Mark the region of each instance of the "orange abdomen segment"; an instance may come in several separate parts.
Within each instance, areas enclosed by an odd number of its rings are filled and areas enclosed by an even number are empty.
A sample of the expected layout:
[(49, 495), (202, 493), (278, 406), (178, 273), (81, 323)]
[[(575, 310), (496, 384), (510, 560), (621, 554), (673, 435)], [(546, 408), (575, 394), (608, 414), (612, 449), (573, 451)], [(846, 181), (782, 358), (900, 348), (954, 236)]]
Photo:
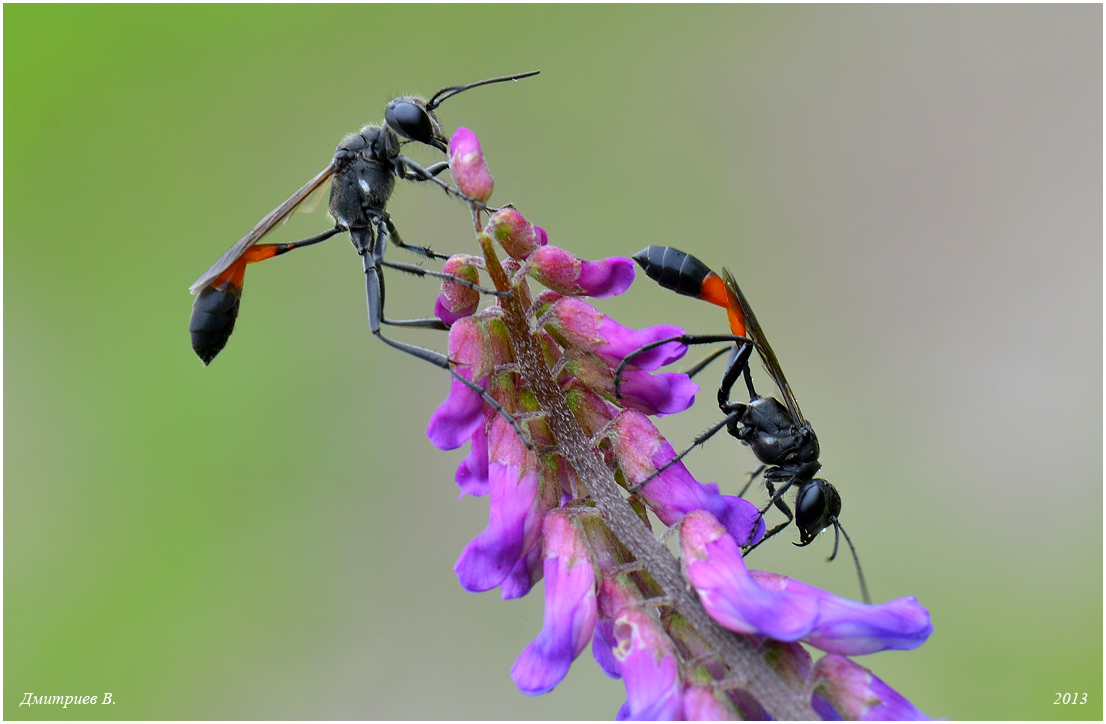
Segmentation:
[(738, 336), (746, 336), (746, 325), (744, 312), (738, 300), (726, 286), (722, 279), (712, 271), (704, 279), (701, 286), (700, 298), (708, 302), (727, 309), (731, 331)]

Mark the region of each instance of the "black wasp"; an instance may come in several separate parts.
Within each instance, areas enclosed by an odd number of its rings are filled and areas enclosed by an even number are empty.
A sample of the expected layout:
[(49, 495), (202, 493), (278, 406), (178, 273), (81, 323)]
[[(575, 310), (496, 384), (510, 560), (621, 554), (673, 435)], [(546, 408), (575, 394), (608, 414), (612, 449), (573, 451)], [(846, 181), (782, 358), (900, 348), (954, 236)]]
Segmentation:
[[(369, 125), (341, 140), (329, 165), (270, 213), (215, 262), (189, 289), (196, 297), (189, 326), (193, 348), (206, 366), (222, 350), (234, 328), (239, 309), (246, 265), (325, 240), (347, 230), (358, 254), (362, 257), (366, 278), (369, 325), (372, 333), (391, 346), (449, 370), (448, 358), (440, 353), (386, 337), (379, 331), (382, 323), (396, 326), (447, 329), (438, 319), (390, 320), (384, 317), (384, 266), (424, 276), (442, 277), (487, 293), (496, 294), (457, 277), (423, 269), (419, 266), (383, 260), (388, 239), (397, 246), (428, 258), (447, 259), (425, 247), (404, 244), (385, 209), (397, 179), (434, 183), (451, 195), (480, 208), (485, 207), (436, 177), (449, 166), (447, 160), (424, 167), (400, 153), (404, 144), (416, 141), (446, 152), (448, 147), (434, 112), (443, 101), (470, 88), (529, 77), (539, 73), (535, 71), (442, 89), (428, 101), (412, 96), (397, 97), (388, 103), (382, 125)], [(257, 244), (274, 227), (310, 199), (318, 198), (328, 184), (331, 188), (329, 210), (336, 226), (308, 239), (282, 244)]]
[[(654, 342), (626, 356), (616, 372), (616, 391), (622, 369), (641, 353), (675, 340), (690, 345), (732, 342), (733, 346), (720, 349), (687, 372), (692, 376), (729, 349), (730, 354), (718, 393), (718, 405), (726, 417), (696, 438), (690, 446), (663, 467), (673, 464), (723, 428), (750, 447), (762, 465), (751, 475), (742, 496), (757, 476), (762, 474), (771, 501), (759, 512), (762, 517), (773, 505), (787, 517), (785, 522), (769, 530), (761, 541), (745, 548), (748, 552), (789, 525), (793, 518), (800, 532), (799, 547), (808, 545), (831, 524), (836, 531), (831, 561), (836, 557), (840, 534), (844, 535), (854, 558), (864, 602), (869, 601), (866, 583), (851, 540), (839, 521), (841, 497), (832, 484), (815, 476), (821, 467), (819, 442), (811, 424), (804, 418), (776, 356), (738, 284), (725, 267), (720, 277), (695, 257), (670, 247), (649, 246), (632, 257), (649, 277), (667, 289), (726, 308), (732, 335), (686, 335)], [(785, 401), (783, 405), (777, 398), (760, 396), (755, 390), (748, 362), (755, 347)], [(740, 376), (744, 378), (750, 402), (730, 401), (730, 392)], [(782, 497), (793, 486), (797, 487), (794, 516)]]

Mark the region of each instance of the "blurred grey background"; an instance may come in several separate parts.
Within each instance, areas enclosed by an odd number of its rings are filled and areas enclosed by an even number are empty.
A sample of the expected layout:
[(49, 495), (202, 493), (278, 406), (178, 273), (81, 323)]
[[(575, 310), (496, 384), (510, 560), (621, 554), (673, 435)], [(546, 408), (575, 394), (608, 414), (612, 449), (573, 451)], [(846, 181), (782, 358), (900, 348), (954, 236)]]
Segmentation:
[[(630, 254), (649, 244), (673, 245), (736, 273), (822, 441), (824, 473), (844, 495), (843, 520), (857, 546), (875, 599), (914, 595), (931, 610), (936, 632), (924, 647), (860, 660), (931, 716), (959, 719), (1102, 718), (1102, 8), (1085, 6), (480, 7), (6, 7), (4, 717), (53, 719), (69, 712), (16, 706), (23, 692), (114, 695), (116, 706), (75, 712), (87, 718), (612, 718), (625, 695), (584, 653), (562, 686), (534, 700), (517, 693), (508, 668), (541, 627), (541, 588), (521, 602), (462, 593), (450, 568), (463, 546), (487, 524), (486, 500), (458, 500), (452, 472), (465, 452), (437, 453), (424, 438), (427, 417), (449, 387), (446, 377), (372, 340), (366, 328), (361, 265), (343, 240), (252, 268), (235, 337), (207, 370), (188, 348), (189, 283), (258, 219), (326, 164), (341, 135), (380, 118), (390, 97), (537, 68), (541, 77), (457, 96), (439, 112), (448, 134), (461, 124), (478, 132), (496, 181), (495, 203), (513, 202), (558, 244), (588, 258)], [(433, 190), (401, 186), (389, 208), (407, 240), (450, 252), (475, 250), (460, 207)], [(601, 308), (630, 327), (670, 322), (700, 333), (725, 330), (721, 310), (665, 292), (644, 278)], [(857, 584), (847, 556), (829, 565), (830, 536), (800, 551), (792, 533), (757, 551), (750, 563), (852, 596)], [(756, 461), (723, 435), (687, 460), (693, 473), (733, 494)], [(678, 448), (716, 418), (711, 402), (720, 366), (705, 374), (698, 408), (661, 423)], [(437, 286), (395, 276), (388, 307), (396, 316), (426, 313)], [(320, 213), (294, 221), (281, 238), (305, 237), (326, 225)], [(1053, 705), (1057, 692), (1090, 692), (1086, 706)], [(444, 339), (413, 331), (404, 337), (444, 348)]]

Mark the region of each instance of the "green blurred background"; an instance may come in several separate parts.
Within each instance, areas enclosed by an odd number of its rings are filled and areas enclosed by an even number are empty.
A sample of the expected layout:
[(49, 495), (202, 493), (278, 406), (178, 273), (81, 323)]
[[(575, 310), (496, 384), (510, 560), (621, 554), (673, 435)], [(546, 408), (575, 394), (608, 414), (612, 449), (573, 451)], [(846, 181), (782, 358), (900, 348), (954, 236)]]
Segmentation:
[[(843, 521), (857, 544), (875, 599), (914, 595), (931, 610), (936, 633), (920, 651), (883, 653), (862, 660), (931, 716), (955, 718), (1102, 718), (1102, 7), (87, 7), (7, 6), (5, 14), (4, 714), (6, 718), (612, 718), (624, 695), (585, 654), (554, 693), (530, 700), (513, 688), (508, 668), (541, 627), (541, 588), (521, 602), (462, 593), (450, 568), (464, 545), (486, 525), (486, 500), (457, 500), (452, 471), (465, 452), (437, 453), (424, 438), (426, 419), (449, 386), (445, 376), (370, 339), (359, 261), (340, 239), (252, 269), (237, 332), (209, 369), (188, 348), (189, 284), (248, 228), (325, 164), (342, 134), (379, 119), (392, 96), (538, 68), (541, 77), (463, 94), (440, 109), (447, 134), (462, 124), (478, 132), (498, 185), (493, 202), (514, 202), (559, 244), (589, 258), (632, 253), (648, 244), (676, 245), (737, 274), (822, 440), (824, 472), (844, 494)], [(436, 191), (402, 185), (389, 207), (406, 239), (450, 252), (474, 250), (462, 208)], [(703, 333), (724, 329), (724, 314), (642, 282), (602, 308), (630, 326), (672, 322)], [(757, 551), (754, 564), (855, 596), (855, 576), (847, 557), (827, 566), (830, 537), (803, 551), (782, 539)], [(693, 473), (733, 493), (755, 460), (723, 435), (688, 460)], [(396, 316), (425, 314), (437, 292), (434, 283), (393, 276), (388, 307)], [(89, 695), (113, 692), (114, 707), (17, 707), (24, 694)], [(661, 424), (679, 447), (716, 418), (710, 403)], [(319, 212), (280, 232), (286, 241), (326, 228)], [(1053, 706), (1057, 692), (1088, 692), (1086, 706)], [(402, 337), (444, 348), (433, 332), (407, 331)], [(718, 368), (705, 375), (701, 402), (709, 403)]]

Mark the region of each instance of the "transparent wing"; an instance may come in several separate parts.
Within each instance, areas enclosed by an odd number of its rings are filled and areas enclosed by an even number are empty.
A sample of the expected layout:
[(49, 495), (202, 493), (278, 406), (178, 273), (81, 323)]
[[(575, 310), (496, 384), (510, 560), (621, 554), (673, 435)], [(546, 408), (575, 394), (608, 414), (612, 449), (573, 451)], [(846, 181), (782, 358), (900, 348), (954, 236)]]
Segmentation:
[(777, 358), (755, 316), (749, 303), (732, 275), (727, 269), (723, 268), (722, 277), (726, 286), (738, 300), (746, 317), (746, 330), (749, 337), (753, 342), (768, 371), (772, 375), (794, 421), (798, 424), (805, 422), (795, 397), (787, 381)]
[(195, 294), (214, 280), (242, 256), (245, 251), (257, 243), (279, 223), (290, 215), (305, 202), (316, 205), (327, 187), (336, 168), (336, 164), (332, 162), (280, 205), (268, 214), (244, 236), (222, 255), (190, 286), (190, 292)]
[(331, 177), (320, 184), (301, 201), (298, 206), (294, 207), (291, 212), (284, 216), (280, 223), (285, 224), (297, 213), (306, 214), (314, 212), (318, 207), (321, 201), (330, 187)]

